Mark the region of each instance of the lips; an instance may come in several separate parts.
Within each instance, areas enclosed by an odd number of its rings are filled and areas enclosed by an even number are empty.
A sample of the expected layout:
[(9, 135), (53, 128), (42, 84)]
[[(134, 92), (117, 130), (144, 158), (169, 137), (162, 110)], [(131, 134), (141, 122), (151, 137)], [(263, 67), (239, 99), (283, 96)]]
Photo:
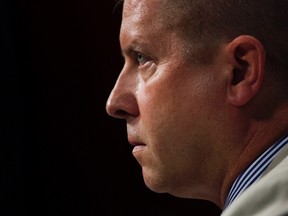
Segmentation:
[(133, 152), (134, 153), (138, 152), (142, 150), (147, 146), (145, 145), (138, 145), (134, 146), (132, 153)]
[(130, 139), (129, 138), (129, 142), (134, 148), (133, 149), (133, 153), (137, 152), (141, 150), (143, 150), (144, 146), (145, 147), (147, 146), (143, 143), (134, 141)]
[(129, 143), (133, 146), (146, 145), (144, 144), (143, 143), (130, 140), (129, 139)]
[(130, 144), (135, 147), (143, 146), (147, 146), (143, 143), (137, 142), (129, 141)]

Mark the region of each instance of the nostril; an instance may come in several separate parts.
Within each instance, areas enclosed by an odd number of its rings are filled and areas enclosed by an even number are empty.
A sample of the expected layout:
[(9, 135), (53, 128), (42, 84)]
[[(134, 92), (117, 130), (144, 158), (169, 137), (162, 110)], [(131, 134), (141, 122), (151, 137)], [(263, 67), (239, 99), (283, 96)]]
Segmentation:
[(118, 110), (115, 112), (115, 116), (116, 116), (121, 118), (122, 116), (122, 118), (128, 115), (128, 113), (126, 111), (122, 110)]

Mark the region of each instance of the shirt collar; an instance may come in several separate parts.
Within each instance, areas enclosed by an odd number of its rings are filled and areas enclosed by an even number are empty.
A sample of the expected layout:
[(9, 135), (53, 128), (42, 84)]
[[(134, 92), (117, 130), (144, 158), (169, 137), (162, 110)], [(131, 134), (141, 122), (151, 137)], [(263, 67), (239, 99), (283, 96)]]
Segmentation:
[(243, 171), (235, 181), (232, 186), (229, 193), (225, 203), (224, 209), (228, 207), (240, 194), (255, 182), (261, 177), (265, 170), (284, 146), (288, 143), (288, 135), (286, 135), (279, 140), (275, 143), (268, 149), (256, 159), (253, 163), (249, 165), (247, 169)]

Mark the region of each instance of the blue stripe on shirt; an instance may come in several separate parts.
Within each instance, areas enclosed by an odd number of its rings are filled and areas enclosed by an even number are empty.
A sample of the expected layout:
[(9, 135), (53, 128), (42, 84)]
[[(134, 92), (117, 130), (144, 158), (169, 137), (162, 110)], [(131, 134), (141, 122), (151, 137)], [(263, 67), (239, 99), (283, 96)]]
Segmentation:
[(274, 144), (259, 157), (243, 172), (240, 175), (236, 180), (232, 186), (229, 193), (225, 203), (225, 208), (229, 205), (246, 189), (261, 177), (265, 170), (276, 156), (279, 151), (288, 143), (288, 135), (287, 135)]

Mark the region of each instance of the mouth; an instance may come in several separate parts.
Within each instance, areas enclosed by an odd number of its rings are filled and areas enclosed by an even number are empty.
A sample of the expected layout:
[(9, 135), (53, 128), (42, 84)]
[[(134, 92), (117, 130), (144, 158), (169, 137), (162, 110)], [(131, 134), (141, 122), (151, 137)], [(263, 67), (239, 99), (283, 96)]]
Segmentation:
[(134, 153), (142, 150), (147, 146), (143, 143), (135, 142), (131, 141), (128, 142), (133, 146), (133, 151), (132, 152)]
[(147, 146), (143, 144), (138, 144), (140, 145), (135, 145), (132, 152), (134, 153), (138, 152), (142, 150)]

